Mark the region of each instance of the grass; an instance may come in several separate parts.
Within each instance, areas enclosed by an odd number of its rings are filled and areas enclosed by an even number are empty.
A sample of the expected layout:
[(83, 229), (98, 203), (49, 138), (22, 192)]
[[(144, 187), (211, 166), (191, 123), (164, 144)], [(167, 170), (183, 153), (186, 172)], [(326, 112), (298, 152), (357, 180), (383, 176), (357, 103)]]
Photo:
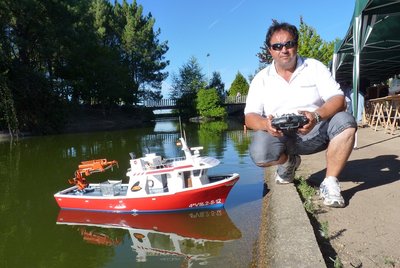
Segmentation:
[[(295, 178), (295, 185), (303, 202), (303, 206), (308, 213), (311, 221), (311, 222), (315, 223), (313, 225), (315, 232), (320, 234), (320, 239), (317, 238), (320, 247), (326, 247), (330, 249), (324, 253), (331, 252), (324, 256), (325, 260), (328, 264), (329, 260), (333, 262), (333, 268), (343, 268), (343, 265), (340, 259), (331, 247), (329, 243), (330, 238), (329, 237), (329, 226), (328, 221), (319, 222), (315, 214), (316, 214), (317, 209), (313, 201), (315, 196), (317, 192), (313, 187), (309, 185), (304, 177), (300, 176)], [(327, 256), (333, 253), (336, 255), (335, 259)]]
[(313, 187), (309, 186), (304, 178), (305, 177), (297, 177), (296, 180), (296, 186), (301, 196), (303, 201), (303, 205), (307, 212), (308, 212), (313, 215), (314, 215), (315, 211), (315, 207), (313, 202), (312, 200), (315, 195), (316, 195), (316, 191)]
[(327, 221), (322, 221), (324, 222), (320, 222), (320, 229), (319, 229), (321, 236), (328, 240), (329, 238), (329, 232), (328, 228), (329, 226)]
[(392, 267), (396, 267), (396, 262), (388, 257), (384, 257), (384, 261), (385, 265), (388, 265)]
[(330, 257), (330, 258), (333, 262), (333, 267), (336, 268), (343, 268), (343, 265), (339, 257), (337, 255), (335, 259), (334, 259)]

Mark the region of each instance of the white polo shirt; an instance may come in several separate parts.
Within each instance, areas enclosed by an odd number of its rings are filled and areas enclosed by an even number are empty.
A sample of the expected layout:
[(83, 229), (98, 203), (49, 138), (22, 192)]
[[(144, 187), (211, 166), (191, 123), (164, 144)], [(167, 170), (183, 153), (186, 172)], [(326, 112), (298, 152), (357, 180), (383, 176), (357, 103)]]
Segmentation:
[(340, 89), (340, 85), (335, 81), (327, 67), (320, 62), (314, 59), (304, 58), (298, 56), (296, 69), (289, 82), (288, 82), (277, 73), (275, 67), (274, 62), (259, 72), (254, 78), (251, 83), (246, 101), (245, 114), (251, 113), (255, 113), (266, 116), (271, 115), (275, 116), (290, 113), (298, 113), (299, 109), (312, 112), (322, 105), (328, 99), (336, 95), (344, 95)]

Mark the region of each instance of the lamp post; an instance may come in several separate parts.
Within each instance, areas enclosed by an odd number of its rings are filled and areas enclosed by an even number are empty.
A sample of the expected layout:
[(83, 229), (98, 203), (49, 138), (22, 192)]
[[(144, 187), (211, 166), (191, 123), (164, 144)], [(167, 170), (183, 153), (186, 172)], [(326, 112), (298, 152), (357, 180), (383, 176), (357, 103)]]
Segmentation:
[(208, 75), (208, 84), (210, 81), (210, 62), (209, 61), (210, 53), (207, 53), (206, 57), (207, 57), (208, 72), (207, 77)]

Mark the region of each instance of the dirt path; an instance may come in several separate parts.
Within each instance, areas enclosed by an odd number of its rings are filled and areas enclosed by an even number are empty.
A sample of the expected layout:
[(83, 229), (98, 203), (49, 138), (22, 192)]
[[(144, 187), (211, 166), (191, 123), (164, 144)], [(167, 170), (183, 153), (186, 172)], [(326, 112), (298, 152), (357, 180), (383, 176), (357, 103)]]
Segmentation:
[[(376, 132), (369, 128), (361, 128), (358, 132), (358, 149), (353, 151), (345, 169), (339, 178), (342, 188), (342, 193), (346, 201), (346, 208), (338, 209), (321, 207), (317, 215), (319, 222), (328, 222), (329, 242), (345, 267), (400, 267), (400, 152), (400, 134), (392, 136), (381, 131)], [(325, 157), (324, 152), (309, 156), (302, 156), (302, 164), (296, 175), (311, 175), (308, 180), (312, 185), (319, 186), (325, 174)]]

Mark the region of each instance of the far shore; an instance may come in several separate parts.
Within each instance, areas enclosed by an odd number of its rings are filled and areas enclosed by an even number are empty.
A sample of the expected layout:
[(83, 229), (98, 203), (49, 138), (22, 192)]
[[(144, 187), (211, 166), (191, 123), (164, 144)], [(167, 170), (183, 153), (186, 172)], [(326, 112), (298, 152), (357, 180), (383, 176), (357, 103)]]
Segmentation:
[[(114, 113), (112, 117), (104, 118), (102, 115), (98, 116), (91, 114), (81, 114), (75, 118), (71, 118), (69, 123), (67, 123), (63, 130), (57, 133), (52, 133), (51, 135), (67, 134), (74, 133), (80, 133), (100, 131), (127, 129), (146, 125), (151, 123), (149, 122), (145, 122), (140, 118), (128, 114), (120, 113)], [(11, 140), (10, 132), (4, 130), (0, 130), (0, 141)], [(40, 136), (40, 134), (34, 134), (27, 132), (21, 132), (18, 138), (22, 138), (32, 136)]]

